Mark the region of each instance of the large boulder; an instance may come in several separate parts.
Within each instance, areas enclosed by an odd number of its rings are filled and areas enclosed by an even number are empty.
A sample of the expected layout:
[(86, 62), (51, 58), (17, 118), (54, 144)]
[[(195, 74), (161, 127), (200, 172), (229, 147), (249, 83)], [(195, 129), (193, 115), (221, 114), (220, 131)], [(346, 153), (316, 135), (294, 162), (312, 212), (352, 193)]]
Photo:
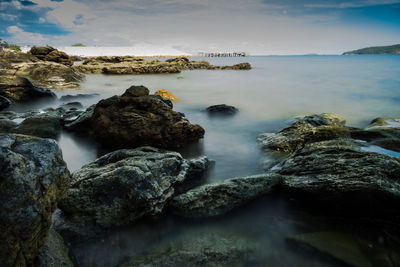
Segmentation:
[(82, 167), (83, 168), (73, 174), (71, 186), (66, 197), (60, 203), (61, 210), (68, 216), (74, 217), (79, 222), (87, 225), (91, 223), (104, 228), (113, 226), (128, 225), (145, 216), (156, 216), (162, 212), (168, 200), (172, 198), (175, 193), (180, 187), (199, 179), (208, 166), (208, 159), (204, 157), (194, 160), (184, 160), (179, 153), (165, 151), (150, 147), (143, 147), (130, 150), (117, 150), (99, 158), (95, 161)]
[(281, 188), (295, 196), (313, 203), (314, 207), (322, 207), (326, 210), (337, 208), (342, 210), (356, 208), (356, 212), (366, 212), (370, 213), (391, 212), (398, 213), (397, 209), (390, 210), (400, 204), (400, 159), (383, 154), (371, 152), (367, 152), (367, 148), (362, 143), (349, 139), (338, 139), (307, 144), (303, 149), (298, 151), (285, 160), (276, 171), (283, 176)]
[(166, 245), (160, 245), (160, 247), (141, 255), (133, 256), (124, 263), (119, 266), (122, 267), (157, 266), (209, 266), (213, 267), (222, 266), (252, 266), (256, 249), (255, 243), (245, 238), (225, 233), (213, 232), (208, 231), (203, 233), (194, 231), (190, 231), (181, 238)]
[(31, 266), (35, 258), (43, 248), (52, 220), (52, 213), (56, 209), (57, 203), (64, 195), (69, 187), (70, 175), (62, 158), (62, 153), (56, 142), (52, 140), (20, 135), (0, 134), (0, 202), (2, 206), (0, 210), (0, 266)]
[(275, 134), (269, 133), (263, 134), (258, 137), (258, 141), (263, 149), (268, 150), (286, 152), (294, 152), (304, 147), (308, 143), (339, 138), (343, 138), (350, 137), (351, 133), (349, 128), (345, 127), (345, 120), (339, 115), (328, 113), (323, 113), (321, 114), (308, 116), (297, 119), (294, 123)]
[(250, 201), (270, 192), (280, 183), (281, 179), (280, 175), (272, 173), (267, 173), (259, 175), (229, 179), (220, 183), (204, 185), (193, 189), (177, 196), (170, 202), (169, 206), (172, 212), (181, 216), (198, 218), (201, 217), (208, 217), (222, 215), (230, 211), (235, 208), (239, 207)]
[(147, 145), (163, 148), (174, 149), (199, 140), (204, 134), (204, 129), (200, 126), (196, 124), (192, 124), (179, 113), (174, 111), (158, 96), (150, 96), (147, 88), (143, 86), (131, 86), (122, 96), (116, 96), (100, 101), (95, 107), (91, 118), (90, 123), (95, 139), (105, 146), (115, 148), (122, 148), (137, 147)]
[(28, 79), (14, 76), (3, 76), (0, 80), (0, 95), (9, 99), (15, 102), (20, 102), (29, 101), (42, 98), (56, 98), (55, 94), (48, 90), (42, 89), (35, 86), (31, 83)]
[(49, 46), (43, 47), (38, 47), (34, 47), (33, 46), (29, 52), (32, 56), (33, 55), (39, 59), (45, 61), (50, 61), (59, 63), (64, 65), (71, 66), (73, 65), (73, 62), (71, 58), (64, 52), (62, 52), (54, 48)]

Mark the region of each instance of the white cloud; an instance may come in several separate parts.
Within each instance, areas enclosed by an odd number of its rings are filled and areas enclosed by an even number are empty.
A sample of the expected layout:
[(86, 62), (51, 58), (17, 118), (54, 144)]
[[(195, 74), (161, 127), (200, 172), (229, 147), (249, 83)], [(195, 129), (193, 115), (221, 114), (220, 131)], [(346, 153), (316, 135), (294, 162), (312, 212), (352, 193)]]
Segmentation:
[(370, 6), (381, 5), (386, 5), (400, 3), (400, 1), (398, 0), (369, 0), (365, 1), (355, 1), (351, 2), (331, 3), (321, 3), (309, 4), (305, 4), (304, 7), (311, 8), (353, 8)]
[(11, 43), (23, 44), (27, 44), (40, 45), (47, 44), (50, 40), (49, 36), (42, 35), (42, 34), (26, 32), (22, 29), (17, 26), (11, 26), (7, 27), (7, 32), (12, 35), (12, 36), (9, 41)]

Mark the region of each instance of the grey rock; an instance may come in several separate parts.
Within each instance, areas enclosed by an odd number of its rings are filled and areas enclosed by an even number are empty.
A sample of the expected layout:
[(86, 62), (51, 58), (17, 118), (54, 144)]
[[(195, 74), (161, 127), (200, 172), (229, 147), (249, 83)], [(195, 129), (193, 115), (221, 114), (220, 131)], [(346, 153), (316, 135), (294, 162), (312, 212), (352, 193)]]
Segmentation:
[(87, 108), (85, 112), (81, 113), (77, 118), (70, 122), (64, 125), (66, 129), (73, 131), (78, 131), (85, 132), (90, 131), (90, 122), (94, 112), (96, 105), (93, 105), (88, 108)]
[(40, 267), (75, 267), (69, 256), (69, 250), (65, 243), (63, 239), (55, 230), (51, 228), (48, 236), (45, 243), (43, 250), (37, 258), (35, 266)]
[(264, 150), (269, 150), (285, 152), (294, 152), (304, 147), (304, 145), (308, 143), (339, 138), (350, 137), (350, 129), (344, 126), (345, 120), (341, 117), (339, 115), (327, 113), (322, 113), (322, 114), (307, 116), (296, 120), (294, 123), (275, 134), (263, 134), (258, 137), (258, 141)]
[(11, 120), (7, 119), (0, 119), (0, 133), (7, 133), (12, 132), (13, 128), (14, 130), (18, 124)]
[(400, 159), (383, 154), (363, 151), (362, 144), (352, 140), (339, 140), (341, 139), (311, 143), (307, 145), (301, 150), (290, 156), (282, 165), (278, 173), (284, 176), (282, 182), (282, 188), (298, 196), (305, 197), (312, 201), (316, 197), (318, 197), (318, 204), (327, 203), (332, 207), (336, 206), (343, 208), (355, 206), (372, 211), (378, 207), (378, 211), (382, 211), (392, 205), (396, 205), (400, 199)]
[(219, 105), (214, 105), (207, 108), (206, 111), (211, 115), (233, 115), (237, 113), (238, 111), (238, 109), (233, 106), (231, 106), (224, 104), (217, 104)]
[(82, 99), (88, 99), (100, 96), (99, 94), (95, 93), (91, 94), (83, 94), (71, 95), (67, 95), (61, 96), (60, 101), (74, 101)]
[(236, 178), (229, 179), (220, 183), (204, 185), (193, 189), (177, 196), (169, 203), (169, 207), (173, 213), (186, 217), (193, 217), (197, 218), (202, 217), (210, 217), (224, 214), (234, 209), (243, 205), (248, 202), (272, 191), (281, 182), (281, 176), (274, 173), (267, 173), (253, 176)]
[(61, 117), (48, 114), (41, 114), (29, 117), (22, 121), (21, 124), (16, 127), (13, 131), (16, 133), (35, 136), (45, 138), (51, 138), (56, 139), (61, 132), (62, 128), (62, 119)]
[(82, 221), (87, 221), (104, 228), (113, 226), (128, 225), (145, 216), (155, 216), (161, 213), (166, 205), (167, 201), (173, 197), (176, 187), (188, 179), (194, 179), (193, 174), (198, 175), (207, 168), (208, 162), (207, 158), (203, 157), (200, 163), (196, 161), (196, 171), (193, 173), (193, 165), (190, 161), (183, 159), (179, 153), (166, 151), (150, 147), (142, 147), (137, 149), (127, 150), (117, 150), (99, 158), (95, 161), (82, 167), (83, 168), (73, 174), (72, 183), (67, 195), (59, 204), (60, 209), (68, 216), (78, 217)]
[(0, 134), (0, 201), (1, 205), (0, 214), (0, 266), (30, 266), (43, 247), (51, 224), (51, 216), (56, 207), (58, 202), (65, 194), (70, 182), (70, 175), (63, 160), (61, 151), (57, 144), (54, 140), (44, 139), (28, 136), (8, 134)]

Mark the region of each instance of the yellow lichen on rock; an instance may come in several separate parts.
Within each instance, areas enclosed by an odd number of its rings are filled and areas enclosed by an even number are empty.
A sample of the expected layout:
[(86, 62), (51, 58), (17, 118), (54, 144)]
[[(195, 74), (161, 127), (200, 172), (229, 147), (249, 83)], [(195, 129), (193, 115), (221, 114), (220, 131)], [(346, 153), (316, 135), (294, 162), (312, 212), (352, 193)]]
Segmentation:
[(179, 98), (175, 96), (171, 93), (164, 89), (161, 89), (155, 92), (156, 95), (160, 95), (163, 99), (170, 100), (174, 102), (176, 102), (180, 100)]

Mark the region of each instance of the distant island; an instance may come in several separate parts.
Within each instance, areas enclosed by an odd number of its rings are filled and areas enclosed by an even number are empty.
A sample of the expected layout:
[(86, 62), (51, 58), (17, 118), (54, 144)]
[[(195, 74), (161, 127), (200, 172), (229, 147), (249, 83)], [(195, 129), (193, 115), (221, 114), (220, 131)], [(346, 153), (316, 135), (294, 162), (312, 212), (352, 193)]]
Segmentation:
[(347, 52), (343, 53), (343, 55), (358, 54), (400, 54), (400, 44), (396, 44), (398, 45), (385, 46), (369, 47), (357, 50)]

